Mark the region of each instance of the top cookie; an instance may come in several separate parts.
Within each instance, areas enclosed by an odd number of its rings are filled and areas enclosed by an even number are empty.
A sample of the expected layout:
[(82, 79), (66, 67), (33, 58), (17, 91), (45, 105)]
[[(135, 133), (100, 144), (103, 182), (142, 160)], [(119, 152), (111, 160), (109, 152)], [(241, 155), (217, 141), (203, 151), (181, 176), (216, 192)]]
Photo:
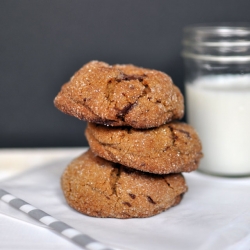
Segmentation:
[(184, 102), (183, 97), (179, 89), (173, 83), (170, 77), (163, 72), (137, 67), (133, 65), (117, 65), (111, 66), (103, 62), (91, 61), (74, 74), (68, 83), (64, 84), (54, 101), (55, 106), (64, 113), (74, 116), (82, 120), (105, 125), (118, 126), (130, 126), (136, 128), (146, 128), (157, 127), (170, 121), (182, 118), (184, 113)]

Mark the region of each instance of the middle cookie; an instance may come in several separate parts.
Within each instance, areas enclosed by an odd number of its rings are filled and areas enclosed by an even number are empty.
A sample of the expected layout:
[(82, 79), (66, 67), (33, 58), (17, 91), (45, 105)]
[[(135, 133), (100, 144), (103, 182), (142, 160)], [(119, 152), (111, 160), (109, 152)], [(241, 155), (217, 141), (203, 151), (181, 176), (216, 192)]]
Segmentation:
[(134, 129), (130, 127), (109, 127), (92, 123), (89, 122), (85, 133), (90, 147), (94, 153), (110, 161), (118, 163), (139, 170), (159, 174), (177, 173), (184, 172), (189, 172), (197, 169), (200, 160), (202, 156), (202, 151), (201, 143), (197, 134), (191, 126), (185, 123), (177, 122), (172, 122), (153, 129)]

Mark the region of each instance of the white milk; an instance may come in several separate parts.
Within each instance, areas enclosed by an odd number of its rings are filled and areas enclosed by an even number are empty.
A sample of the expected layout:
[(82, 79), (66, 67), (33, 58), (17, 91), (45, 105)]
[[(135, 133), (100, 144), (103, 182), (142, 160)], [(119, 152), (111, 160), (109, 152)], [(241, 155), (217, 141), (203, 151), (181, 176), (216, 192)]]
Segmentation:
[(250, 175), (250, 74), (248, 75), (228, 75), (201, 77), (190, 84), (186, 84), (186, 89), (187, 111), (188, 121), (197, 131), (202, 141), (204, 157), (201, 161), (199, 169), (207, 173), (231, 176)]

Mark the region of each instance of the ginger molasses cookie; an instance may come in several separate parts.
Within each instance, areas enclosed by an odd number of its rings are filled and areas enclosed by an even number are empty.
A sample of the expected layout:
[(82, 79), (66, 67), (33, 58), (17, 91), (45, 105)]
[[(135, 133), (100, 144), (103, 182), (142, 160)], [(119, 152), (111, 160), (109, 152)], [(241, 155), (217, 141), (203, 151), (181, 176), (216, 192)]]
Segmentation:
[(156, 127), (172, 120), (183, 118), (184, 110), (184, 104), (183, 97), (179, 89), (173, 83), (170, 77), (166, 74), (162, 72), (138, 67), (131, 65), (117, 65), (111, 66), (106, 63), (97, 61), (91, 61), (74, 74), (68, 83), (64, 84), (54, 101), (55, 106), (64, 113), (74, 116), (80, 119), (95, 123), (114, 126), (131, 126), (135, 128), (147, 128)]
[(161, 212), (177, 204), (181, 201), (182, 195), (188, 190), (184, 178), (181, 174), (157, 175), (130, 169), (121, 165), (110, 162), (95, 155), (89, 150), (71, 162), (64, 172), (61, 179), (61, 186), (67, 202), (73, 208), (82, 213), (90, 216), (119, 218), (146, 217), (152, 216)]
[(163, 174), (185, 172), (189, 172), (198, 168), (199, 161), (202, 156), (202, 151), (201, 143), (197, 134), (191, 126), (185, 123), (177, 122), (172, 122), (153, 129), (134, 129), (130, 127), (110, 127), (89, 123), (85, 132), (89, 145), (93, 152), (106, 159), (139, 170), (159, 174)]

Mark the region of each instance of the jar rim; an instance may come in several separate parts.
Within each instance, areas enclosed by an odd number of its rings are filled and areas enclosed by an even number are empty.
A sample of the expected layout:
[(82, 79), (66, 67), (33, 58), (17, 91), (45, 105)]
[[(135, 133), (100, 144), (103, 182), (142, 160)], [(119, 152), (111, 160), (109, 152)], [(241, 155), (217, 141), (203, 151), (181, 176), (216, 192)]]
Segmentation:
[(245, 32), (245, 33), (249, 34), (250, 30), (250, 23), (202, 23), (198, 24), (192, 24), (185, 27), (183, 28), (184, 32), (188, 32), (192, 31), (195, 32), (204, 33), (212, 32), (212, 33), (216, 32), (220, 32), (226, 34), (229, 32), (234, 31), (234, 32), (241, 31), (241, 34)]
[(244, 63), (250, 61), (250, 23), (212, 23), (208, 24), (197, 24), (188, 26), (184, 28), (183, 33), (183, 49), (182, 56), (186, 58), (194, 58), (192, 59), (228, 63)]
[(204, 46), (209, 47), (222, 46), (226, 47), (237, 46), (250, 46), (250, 23), (214, 23), (210, 24), (201, 24), (191, 25), (184, 28), (183, 32), (184, 38), (182, 42), (184, 45), (191, 46), (195, 44), (197, 46)]

